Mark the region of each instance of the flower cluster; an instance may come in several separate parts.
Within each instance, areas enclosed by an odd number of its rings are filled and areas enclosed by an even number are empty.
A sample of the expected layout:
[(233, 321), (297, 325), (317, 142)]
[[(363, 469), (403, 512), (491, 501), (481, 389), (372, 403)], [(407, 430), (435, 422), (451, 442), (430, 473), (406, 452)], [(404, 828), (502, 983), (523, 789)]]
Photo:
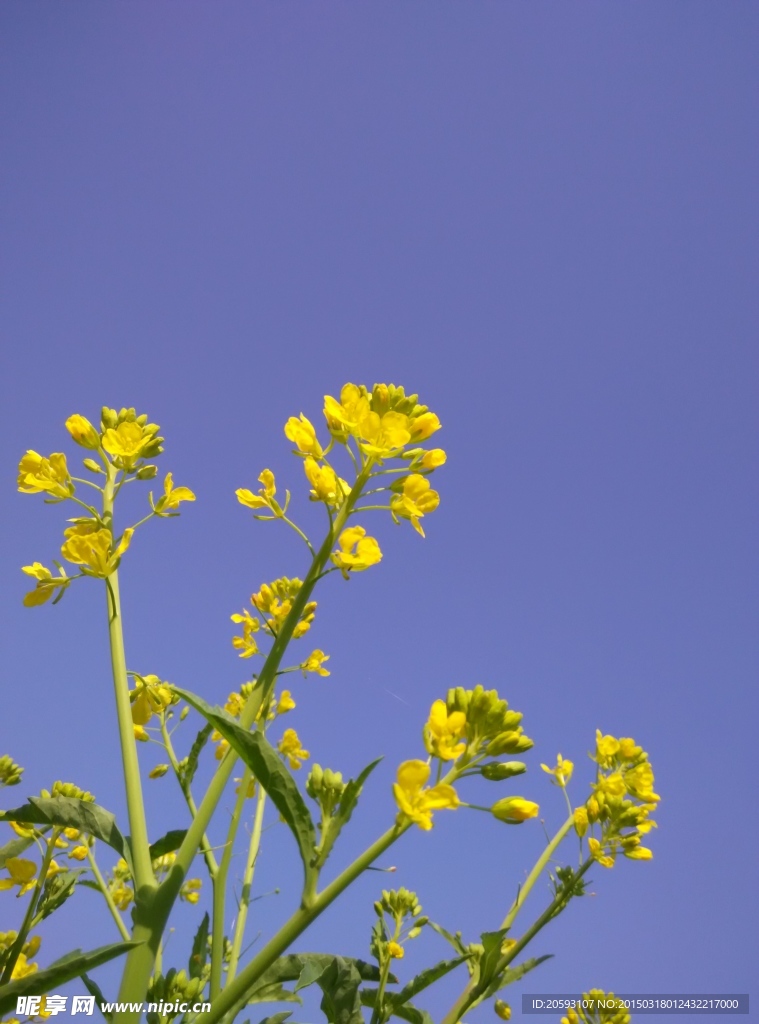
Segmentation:
[(373, 904), (378, 919), (372, 933), (371, 951), (378, 961), (381, 969), (387, 969), (390, 960), (403, 958), (405, 954), (404, 943), (417, 937), (428, 922), (428, 918), (422, 915), (422, 909), (416, 894), (404, 888), (397, 890), (383, 891), (380, 899)]
[[(232, 645), (240, 651), (240, 658), (248, 658), (261, 653), (255, 636), (263, 627), (271, 637), (276, 637), (281, 630), (292, 609), (294, 601), (302, 586), (301, 579), (282, 577), (267, 584), (263, 584), (258, 592), (251, 595), (250, 599), (251, 605), (261, 614), (261, 619), (253, 615), (246, 609), (231, 616), (232, 621), (242, 626), (242, 635), (233, 637)], [(301, 611), (292, 633), (294, 639), (301, 637), (308, 631), (315, 616), (317, 605), (315, 601), (306, 602)], [(322, 654), (322, 660), (327, 660), (322, 651), (317, 653)]]
[(17, 785), (21, 780), (24, 769), (20, 766), (8, 755), (0, 756), (0, 785), (7, 786)]
[[(30, 938), (24, 943), (18, 956), (11, 975), (11, 981), (17, 981), (37, 972), (39, 964), (31, 961), (40, 948), (41, 942), (40, 936), (35, 936)], [(15, 930), (6, 932), (0, 932), (0, 973), (2, 973), (11, 949), (18, 938), (18, 934)]]
[(576, 1007), (570, 1008), (565, 1016), (561, 1018), (561, 1024), (630, 1024), (631, 1017), (623, 1002), (615, 997), (613, 993), (606, 993), (599, 989), (592, 989), (588, 992), (583, 994)]
[[(61, 554), (65, 560), (78, 567), (78, 576), (69, 577), (57, 561), (58, 576), (38, 561), (23, 567), (23, 572), (36, 580), (36, 588), (25, 595), (24, 604), (29, 607), (44, 604), (54, 596), (59, 600), (73, 580), (82, 575), (105, 579), (117, 569), (132, 540), (134, 528), (127, 528), (118, 536), (114, 533), (112, 507), (114, 498), (125, 483), (154, 478), (158, 467), (145, 462), (163, 451), (158, 425), (149, 423), (146, 415), (137, 415), (135, 408), (116, 410), (104, 406), (99, 430), (83, 416), (74, 413), (66, 422), (66, 427), (75, 443), (99, 456), (99, 462), (89, 456), (82, 461), (87, 472), (107, 478), (103, 486), (71, 475), (64, 453), (55, 453), (46, 458), (29, 449), (21, 459), (18, 472), (18, 488), (22, 493), (47, 495), (46, 501), (55, 503), (71, 499), (89, 513), (70, 520), (73, 525), (65, 530)], [(167, 473), (164, 483), (164, 492), (156, 502), (149, 494), (151, 515), (163, 518), (177, 514), (176, 510), (182, 501), (195, 501), (195, 495), (188, 487), (174, 487), (172, 473)], [(103, 509), (99, 510), (76, 496), (76, 483), (81, 483), (103, 494)]]
[(590, 798), (574, 811), (575, 829), (582, 839), (589, 831), (588, 844), (591, 855), (602, 866), (612, 868), (619, 852), (631, 860), (651, 860), (653, 852), (641, 844), (641, 838), (657, 826), (650, 816), (661, 799), (654, 791), (654, 774), (645, 751), (630, 738), (618, 738), (597, 731), (594, 758), (597, 765), (597, 773)]

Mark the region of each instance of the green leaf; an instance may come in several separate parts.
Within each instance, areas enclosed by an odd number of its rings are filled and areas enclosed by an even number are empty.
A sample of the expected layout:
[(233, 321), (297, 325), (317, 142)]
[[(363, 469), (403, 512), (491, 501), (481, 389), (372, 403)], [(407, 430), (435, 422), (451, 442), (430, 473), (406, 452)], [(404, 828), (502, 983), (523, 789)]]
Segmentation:
[(24, 824), (42, 825), (75, 828), (105, 842), (124, 858), (130, 859), (125, 838), (117, 827), (114, 815), (97, 804), (70, 797), (57, 796), (52, 798), (30, 797), (27, 804), (21, 807), (6, 811), (0, 811), (0, 820), (15, 821)]
[[(258, 1024), (282, 1024), (292, 1015), (292, 1011), (284, 1011), (286, 1012), (281, 1012), (263, 1019)], [(290, 1022), (290, 1024), (295, 1024), (295, 1022)], [(245, 1023), (249, 1024), (249, 1022)]]
[[(413, 1024), (434, 1024), (434, 1021), (427, 1011), (423, 1010), (408, 1003), (398, 1006), (392, 1006), (392, 1015)], [(378, 989), (362, 989), (360, 993), (362, 1004), (373, 1009), (376, 1003)], [(388, 1009), (391, 1009), (391, 1004), (388, 1000), (388, 994), (386, 993), (385, 998)]]
[(553, 954), (548, 954), (536, 958), (532, 958), (515, 967), (507, 967), (499, 979), (498, 987), (494, 991), (505, 987), (519, 980), (526, 974), (547, 960), (552, 958)]
[(342, 829), (349, 821), (367, 779), (383, 758), (378, 758), (367, 766), (360, 774), (356, 780), (348, 780), (334, 815), (331, 819), (325, 836), (322, 841), (322, 847), (319, 859), (321, 864), (325, 862)]
[(459, 932), (454, 935), (441, 926), (429, 920), (428, 927), (430, 927), (450, 944), (460, 956), (470, 956), (469, 952), (466, 947), (461, 938), (461, 933)]
[[(277, 959), (259, 978), (252, 991), (257, 992), (259, 988), (273, 984), (296, 981), (295, 991), (297, 991), (315, 982), (334, 960), (334, 956), (326, 954), (302, 953), (300, 954), (288, 954)], [(380, 974), (377, 966), (359, 959), (343, 958), (345, 962), (350, 963), (355, 969), (362, 980), (379, 982)], [(388, 980), (393, 984), (397, 983), (397, 978), (391, 974)]]
[(7, 860), (14, 857), (18, 857), (21, 854), (34, 842), (34, 838), (24, 838), (20, 837), (10, 841), (0, 848), (0, 868), (4, 868)]
[(471, 957), (467, 956), (460, 956), (456, 958), (439, 962), (435, 965), (420, 972), (397, 993), (393, 993), (390, 997), (393, 1006), (400, 1006), (408, 1001), (439, 979), (455, 969)]
[(149, 849), (151, 859), (155, 859), (168, 853), (176, 851), (181, 845), (187, 833), (187, 830), (171, 830), (162, 837), (151, 845)]
[(364, 1024), (359, 991), (362, 978), (351, 962), (336, 956), (318, 979), (318, 984), (324, 994), (320, 1006), (330, 1024)]
[(253, 994), (248, 997), (247, 1003), (252, 1004), (270, 1002), (291, 1002), (302, 1004), (302, 999), (294, 992), (277, 983), (273, 983), (263, 987), (258, 986)]
[(491, 983), (496, 977), (498, 964), (502, 956), (501, 947), (509, 929), (504, 928), (493, 932), (486, 932), (481, 934), (481, 939), (484, 949), (478, 960), (479, 970), (479, 985), (483, 988)]
[(69, 953), (45, 969), (23, 978), (0, 987), (0, 1015), (15, 1009), (17, 997), (32, 995), (42, 995), (58, 987), (92, 969), (129, 951), (141, 944), (136, 942), (121, 942), (95, 949), (87, 954), (78, 949)]
[(194, 978), (201, 977), (208, 957), (209, 914), (206, 912), (199, 926), (194, 938), (188, 968), (189, 977)]
[(84, 869), (76, 870), (63, 870), (46, 879), (39, 904), (35, 912), (41, 914), (43, 919), (47, 917), (60, 907), (73, 893), (79, 878)]
[(213, 730), (213, 726), (209, 723), (202, 728), (198, 733), (188, 755), (187, 760), (182, 770), (182, 781), (188, 786), (192, 783), (197, 769), (199, 757), (209, 738)]
[(212, 708), (201, 698), (178, 687), (173, 687), (177, 693), (204, 716), (227, 741), (241, 758), (267, 793), (292, 832), (297, 842), (306, 873), (311, 871), (316, 843), (316, 831), (307, 807), (294, 779), (262, 732), (246, 730), (222, 708)]
[(110, 1024), (111, 1014), (103, 1010), (103, 1004), (107, 1001), (98, 985), (85, 973), (80, 976), (82, 982), (90, 995), (95, 996), (96, 1005), (105, 1019)]

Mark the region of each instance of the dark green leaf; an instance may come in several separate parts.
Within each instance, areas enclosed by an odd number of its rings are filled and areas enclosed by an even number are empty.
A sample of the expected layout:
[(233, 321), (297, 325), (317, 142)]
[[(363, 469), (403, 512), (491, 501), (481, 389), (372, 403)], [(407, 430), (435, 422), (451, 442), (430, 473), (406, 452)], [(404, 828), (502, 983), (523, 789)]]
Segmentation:
[[(296, 991), (306, 986), (301, 980), (313, 972), (315, 981), (333, 961), (335, 956), (324, 954), (303, 953), (286, 955), (278, 958), (261, 976), (252, 991), (256, 991), (259, 986), (294, 981), (298, 982)], [(343, 958), (347, 962), (353, 965), (362, 980), (379, 982), (380, 974), (377, 966), (359, 959)], [(393, 984), (397, 983), (397, 978), (391, 974), (388, 980)], [(305, 973), (308, 966), (308, 974)]]
[[(392, 1006), (392, 1015), (399, 1018), (407, 1021), (411, 1024), (434, 1024), (432, 1017), (426, 1011), (407, 1003), (393, 1008)], [(376, 1001), (378, 989), (362, 989), (360, 993), (362, 1004), (367, 1007), (374, 1008)], [(392, 1003), (387, 1002), (388, 1009)]]
[(310, 871), (316, 843), (316, 833), (310, 814), (294, 779), (262, 732), (246, 730), (222, 708), (212, 708), (199, 697), (178, 687), (174, 687), (175, 691), (206, 718), (228, 742), (249, 768), (268, 795), (293, 833), (298, 845), (306, 874)]
[(23, 978), (0, 987), (0, 1014), (15, 1010), (17, 998), (21, 996), (40, 995), (58, 987), (92, 969), (129, 951), (141, 943), (129, 942), (122, 942), (98, 948), (88, 953), (84, 953), (80, 950), (74, 950), (45, 969)]
[(189, 963), (189, 974), (190, 978), (194, 978), (201, 977), (208, 957), (209, 914), (206, 912), (203, 917), (194, 938)]
[(274, 983), (264, 987), (258, 986), (253, 994), (248, 997), (247, 1002), (249, 1004), (272, 1002), (291, 1002), (302, 1004), (302, 1000), (297, 994), (278, 983)]
[(80, 976), (82, 982), (90, 995), (95, 997), (96, 1004), (102, 1015), (110, 1024), (111, 1014), (103, 1011), (103, 1004), (107, 1001), (98, 985), (85, 973)]
[(200, 754), (208, 741), (213, 730), (213, 726), (209, 723), (199, 731), (191, 748), (185, 764), (182, 770), (182, 778), (185, 784), (189, 786), (193, 780), (197, 769)]
[(465, 962), (469, 957), (461, 956), (453, 959), (442, 961), (433, 966), (422, 971), (406, 984), (400, 992), (392, 994), (391, 998), (393, 1007), (402, 1005), (439, 979)]
[(548, 954), (540, 957), (530, 959), (515, 967), (507, 967), (499, 979), (499, 983), (495, 991), (515, 982), (519, 980), (526, 974), (547, 960), (552, 958), (553, 954)]
[(181, 845), (187, 833), (187, 830), (171, 830), (151, 845), (149, 849), (151, 859), (155, 859), (168, 853), (176, 851)]
[(6, 811), (0, 811), (0, 820), (14, 821), (25, 824), (46, 825), (75, 828), (105, 842), (120, 854), (124, 859), (128, 857), (125, 839), (117, 827), (114, 815), (97, 804), (69, 797), (58, 796), (50, 798), (30, 797), (28, 803), (22, 807)]
[(324, 994), (320, 1006), (330, 1024), (364, 1024), (359, 991), (361, 977), (353, 964), (336, 955), (317, 981)]
[(505, 928), (492, 932), (481, 933), (481, 940), (485, 950), (479, 957), (479, 984), (483, 987), (490, 984), (495, 978), (498, 964), (502, 956), (501, 947), (509, 929)]

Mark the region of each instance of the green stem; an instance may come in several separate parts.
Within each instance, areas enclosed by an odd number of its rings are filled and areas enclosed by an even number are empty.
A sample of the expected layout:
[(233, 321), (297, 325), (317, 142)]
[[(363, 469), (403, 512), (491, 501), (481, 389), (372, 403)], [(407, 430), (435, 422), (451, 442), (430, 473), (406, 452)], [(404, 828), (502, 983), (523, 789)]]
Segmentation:
[(573, 826), (575, 820), (571, 814), (547, 846), (543, 853), (534, 866), (524, 884), (520, 889), (515, 900), (501, 925), (501, 929), (506, 929), (511, 927), (521, 907), (551, 858), (562, 841)]
[(92, 871), (98, 885), (122, 937), (125, 941), (129, 941), (131, 937), (115, 904), (107, 885), (99, 868), (96, 862), (92, 850), (89, 846), (87, 849), (87, 857)]
[(233, 980), (236, 974), (246, 925), (251, 896), (255, 867), (260, 847), (264, 813), (266, 801), (266, 793), (259, 783), (258, 788), (256, 809), (245, 869), (239, 908), (236, 922), (229, 965), (227, 975), (227, 984)]
[(314, 902), (306, 908), (301, 906), (259, 953), (221, 993), (213, 1003), (210, 1011), (204, 1018), (204, 1024), (215, 1024), (242, 1003), (251, 987), (271, 965), (326, 908), (368, 867), (380, 856), (410, 827), (409, 823), (404, 825), (395, 825), (387, 831), (315, 898)]
[[(161, 731), (165, 749), (193, 820), (197, 814), (197, 809), (190, 786), (184, 780), (165, 720), (165, 714), (160, 714)], [(216, 859), (206, 834), (201, 837), (200, 848), (203, 854), (210, 877), (213, 882), (218, 870)]]
[(210, 985), (210, 999), (213, 1003), (221, 990), (225, 929), (226, 886), (235, 840), (247, 794), (247, 790), (251, 775), (250, 769), (246, 769), (241, 780), (233, 813), (230, 820), (227, 837), (217, 874), (214, 880), (212, 918), (212, 947)]
[(33, 892), (16, 939), (11, 947), (0, 982), (0, 985), (4, 985), (10, 981), (17, 961), (31, 929), (36, 907), (46, 879), (48, 870), (52, 859), (56, 841), (63, 829), (54, 828), (48, 843)]

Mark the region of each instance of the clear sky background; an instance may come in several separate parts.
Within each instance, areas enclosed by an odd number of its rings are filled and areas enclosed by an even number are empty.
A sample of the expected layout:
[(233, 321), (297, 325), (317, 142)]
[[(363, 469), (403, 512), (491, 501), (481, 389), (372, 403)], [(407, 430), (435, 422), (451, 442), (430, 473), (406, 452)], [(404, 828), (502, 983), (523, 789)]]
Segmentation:
[[(322, 398), (348, 381), (404, 383), (440, 414), (449, 463), (435, 478), (443, 499), (423, 540), (383, 518), (368, 521), (386, 552), (382, 565), (346, 583), (330, 576), (310, 638), (331, 654), (329, 680), (296, 682), (293, 721), (314, 758), (350, 773), (386, 754), (334, 862), (337, 868), (383, 829), (394, 812), (389, 788), (397, 762), (422, 754), (420, 731), (431, 703), (453, 685), (496, 687), (520, 711), (536, 746), (519, 786), (468, 790), (473, 799), (514, 792), (539, 800), (548, 830), (563, 821), (563, 801), (537, 766), (559, 752), (577, 762), (575, 798), (585, 798), (595, 728), (636, 738), (650, 753), (662, 799), (654, 862), (594, 871), (592, 891), (539, 939), (533, 951), (557, 953), (519, 991), (563, 992), (595, 985), (627, 992), (750, 992), (756, 961), (756, 509), (758, 8), (745, 2), (418, 3), (5, 2), (0, 11), (3, 224), (2, 515), (0, 542), (4, 646), (0, 746), (27, 767), (19, 797), (63, 777), (94, 791), (100, 803), (125, 818), (100, 585), (76, 586), (56, 608), (23, 609), (21, 564), (56, 557), (66, 510), (15, 492), (15, 467), (24, 449), (73, 452), (62, 425), (72, 411), (96, 418), (101, 404), (136, 406), (160, 424), (168, 442), (160, 463), (199, 495), (179, 520), (151, 524), (135, 541), (122, 570), (128, 662), (221, 702), (247, 675), (230, 644), (230, 616), (264, 580), (307, 568), (296, 538), (276, 525), (255, 523), (233, 497), (268, 465), (295, 494), (294, 509), (315, 535), (322, 525), (281, 426), (299, 411), (319, 422)], [(373, 901), (387, 883), (415, 888), (430, 916), (470, 939), (495, 926), (544, 841), (538, 821), (516, 830), (464, 811), (439, 815), (430, 835), (415, 831), (392, 851), (395, 876), (369, 874), (298, 945), (367, 956)], [(257, 903), (251, 937), (284, 919), (297, 897), (290, 837), (273, 827), (262, 855), (259, 892), (283, 891)], [(52, 920), (40, 959), (117, 939), (96, 893), (84, 891)], [(152, 837), (185, 821), (168, 779), (148, 783)], [(195, 912), (180, 911), (166, 963), (183, 965)], [(447, 955), (433, 935), (418, 941), (410, 966)], [(438, 1020), (460, 985), (454, 982), (425, 1003)], [(0, 929), (15, 926), (19, 904), (0, 893)], [(110, 993), (116, 972), (97, 974)]]

